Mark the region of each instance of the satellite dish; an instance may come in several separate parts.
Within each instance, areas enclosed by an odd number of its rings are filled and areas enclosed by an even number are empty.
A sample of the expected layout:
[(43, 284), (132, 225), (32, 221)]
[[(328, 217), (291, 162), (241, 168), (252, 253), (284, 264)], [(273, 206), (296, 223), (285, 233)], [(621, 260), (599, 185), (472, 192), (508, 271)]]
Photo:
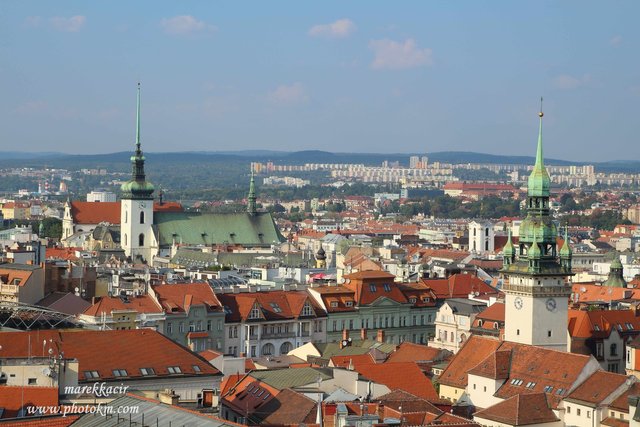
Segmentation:
[(585, 291), (586, 293), (586, 288), (585, 287), (581, 287), (580, 290), (580, 291), (584, 293)]
[(348, 345), (348, 341), (347, 340), (343, 340), (342, 343), (343, 347)]

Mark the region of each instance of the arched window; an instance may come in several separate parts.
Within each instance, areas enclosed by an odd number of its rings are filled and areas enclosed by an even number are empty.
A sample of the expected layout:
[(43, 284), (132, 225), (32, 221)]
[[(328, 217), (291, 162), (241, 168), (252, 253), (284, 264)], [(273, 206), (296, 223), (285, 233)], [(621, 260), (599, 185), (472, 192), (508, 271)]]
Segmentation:
[(145, 222), (145, 215), (144, 211), (141, 211), (140, 214), (140, 224), (144, 224)]
[(144, 233), (140, 233), (139, 238), (139, 242), (138, 246), (142, 247), (144, 246), (144, 242), (145, 238)]
[(262, 355), (266, 356), (269, 355), (273, 355), (275, 351), (275, 348), (273, 344), (269, 343), (266, 343), (262, 348)]
[(290, 351), (292, 350), (292, 346), (290, 342), (284, 342), (280, 347), (280, 353), (281, 355), (285, 355)]

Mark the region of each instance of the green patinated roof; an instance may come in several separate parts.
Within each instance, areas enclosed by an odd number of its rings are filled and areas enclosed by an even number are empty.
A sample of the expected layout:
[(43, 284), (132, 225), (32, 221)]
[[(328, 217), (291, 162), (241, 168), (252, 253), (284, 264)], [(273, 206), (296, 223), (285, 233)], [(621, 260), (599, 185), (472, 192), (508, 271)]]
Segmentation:
[(532, 172), (528, 180), (528, 196), (549, 196), (550, 182), (550, 177), (544, 165), (543, 161), (542, 138), (542, 111), (540, 117), (539, 133), (536, 157), (536, 162)]
[(274, 388), (281, 390), (287, 388), (293, 388), (316, 383), (319, 377), (323, 380), (331, 379), (333, 377), (328, 374), (326, 369), (320, 369), (316, 368), (304, 367), (305, 368), (287, 369), (259, 370), (250, 372), (250, 376), (259, 380)]
[(384, 343), (380, 343), (374, 340), (354, 340), (351, 345), (341, 349), (340, 344), (336, 342), (324, 343), (316, 343), (315, 345), (319, 352), (320, 352), (323, 359), (329, 359), (334, 356), (348, 356), (367, 354), (371, 349), (375, 348), (383, 353), (389, 354), (395, 351), (396, 347), (394, 344)]
[(247, 213), (208, 213), (186, 212), (161, 212), (153, 214), (158, 233), (159, 246), (170, 246), (174, 240), (179, 243), (197, 245), (233, 244), (270, 246), (274, 242), (278, 243), (286, 241), (277, 228), (270, 213), (261, 212), (251, 215)]
[(316, 265), (310, 259), (303, 259), (302, 253), (285, 254), (281, 255), (258, 253), (246, 253), (226, 252), (218, 254), (190, 249), (180, 248), (171, 260), (172, 263), (187, 267), (203, 267), (217, 264), (240, 267), (251, 267), (264, 265), (267, 260), (264, 258), (277, 258), (282, 263), (289, 266), (297, 266), (301, 265), (310, 266)]
[(603, 282), (602, 286), (616, 287), (626, 287), (627, 284), (623, 276), (623, 267), (618, 254), (615, 252), (615, 256), (610, 266), (609, 274), (607, 280)]
[(568, 240), (569, 242), (567, 229), (565, 228), (564, 240), (563, 245), (560, 251), (560, 256), (564, 258), (569, 257), (572, 255), (572, 251), (568, 242)]
[(507, 242), (503, 248), (503, 255), (509, 257), (513, 255), (514, 253), (514, 247), (512, 241), (512, 237), (511, 228), (509, 228), (508, 233), (508, 238)]

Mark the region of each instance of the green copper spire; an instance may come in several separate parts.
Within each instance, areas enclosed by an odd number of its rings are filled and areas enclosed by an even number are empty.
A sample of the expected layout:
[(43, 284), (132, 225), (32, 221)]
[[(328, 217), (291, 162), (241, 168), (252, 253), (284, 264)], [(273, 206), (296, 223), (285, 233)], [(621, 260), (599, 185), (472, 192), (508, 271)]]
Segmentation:
[(542, 108), (542, 97), (541, 100), (541, 108), (538, 114), (540, 119), (539, 126), (539, 131), (536, 156), (536, 161), (532, 172), (528, 180), (528, 196), (535, 196), (548, 197), (550, 193), (549, 191), (550, 187), (550, 177), (544, 165), (543, 158), (542, 133), (542, 119), (544, 115)]
[(142, 152), (140, 140), (140, 83), (138, 83), (137, 92), (136, 119), (136, 148), (134, 154), (130, 159), (132, 164), (132, 178), (127, 182), (123, 184), (121, 188), (122, 192), (122, 198), (129, 199), (153, 199), (152, 195), (154, 188), (152, 184), (146, 181), (146, 177), (144, 169), (145, 158)]
[(613, 260), (610, 266), (610, 271), (607, 280), (601, 286), (618, 287), (626, 287), (627, 285), (623, 275), (623, 267), (619, 256), (617, 251)]
[(257, 210), (256, 209), (256, 202), (255, 185), (254, 174), (252, 169), (251, 174), (250, 186), (249, 190), (248, 199), (247, 212), (252, 215), (256, 214)]
[(514, 253), (514, 246), (512, 242), (512, 233), (511, 228), (509, 228), (508, 233), (508, 239), (503, 249), (503, 255), (506, 257), (511, 257)]
[(571, 257), (572, 253), (571, 249), (569, 245), (568, 231), (568, 227), (565, 227), (564, 240), (563, 246), (562, 247), (560, 251), (560, 256), (564, 258), (569, 257)]
[(529, 259), (531, 259), (540, 258), (541, 254), (541, 251), (537, 241), (537, 237), (534, 231), (533, 243), (530, 246), (527, 254)]

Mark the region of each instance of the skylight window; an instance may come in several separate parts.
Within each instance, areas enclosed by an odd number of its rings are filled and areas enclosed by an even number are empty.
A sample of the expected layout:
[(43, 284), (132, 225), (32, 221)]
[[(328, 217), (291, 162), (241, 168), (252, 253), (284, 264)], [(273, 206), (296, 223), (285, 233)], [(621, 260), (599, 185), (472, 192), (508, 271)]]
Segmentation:
[(155, 375), (155, 372), (153, 368), (140, 368), (140, 371), (143, 376)]
[(594, 331), (599, 331), (601, 330), (599, 325), (594, 325)]
[(124, 369), (116, 369), (112, 371), (114, 376), (117, 377), (123, 377), (128, 375), (127, 371)]
[(168, 368), (168, 372), (171, 374), (180, 374), (181, 372), (181, 371), (180, 367), (176, 366), (171, 366), (169, 367)]
[(552, 392), (554, 387), (548, 385), (544, 387), (544, 392), (546, 393), (550, 393)]
[(197, 365), (192, 365), (194, 372), (199, 373), (201, 372), (201, 368)]
[(278, 304), (274, 302), (271, 302), (270, 305), (275, 313), (281, 313), (282, 311), (282, 310)]
[(86, 379), (94, 379), (99, 378), (99, 373), (96, 371), (84, 371), (85, 380)]

